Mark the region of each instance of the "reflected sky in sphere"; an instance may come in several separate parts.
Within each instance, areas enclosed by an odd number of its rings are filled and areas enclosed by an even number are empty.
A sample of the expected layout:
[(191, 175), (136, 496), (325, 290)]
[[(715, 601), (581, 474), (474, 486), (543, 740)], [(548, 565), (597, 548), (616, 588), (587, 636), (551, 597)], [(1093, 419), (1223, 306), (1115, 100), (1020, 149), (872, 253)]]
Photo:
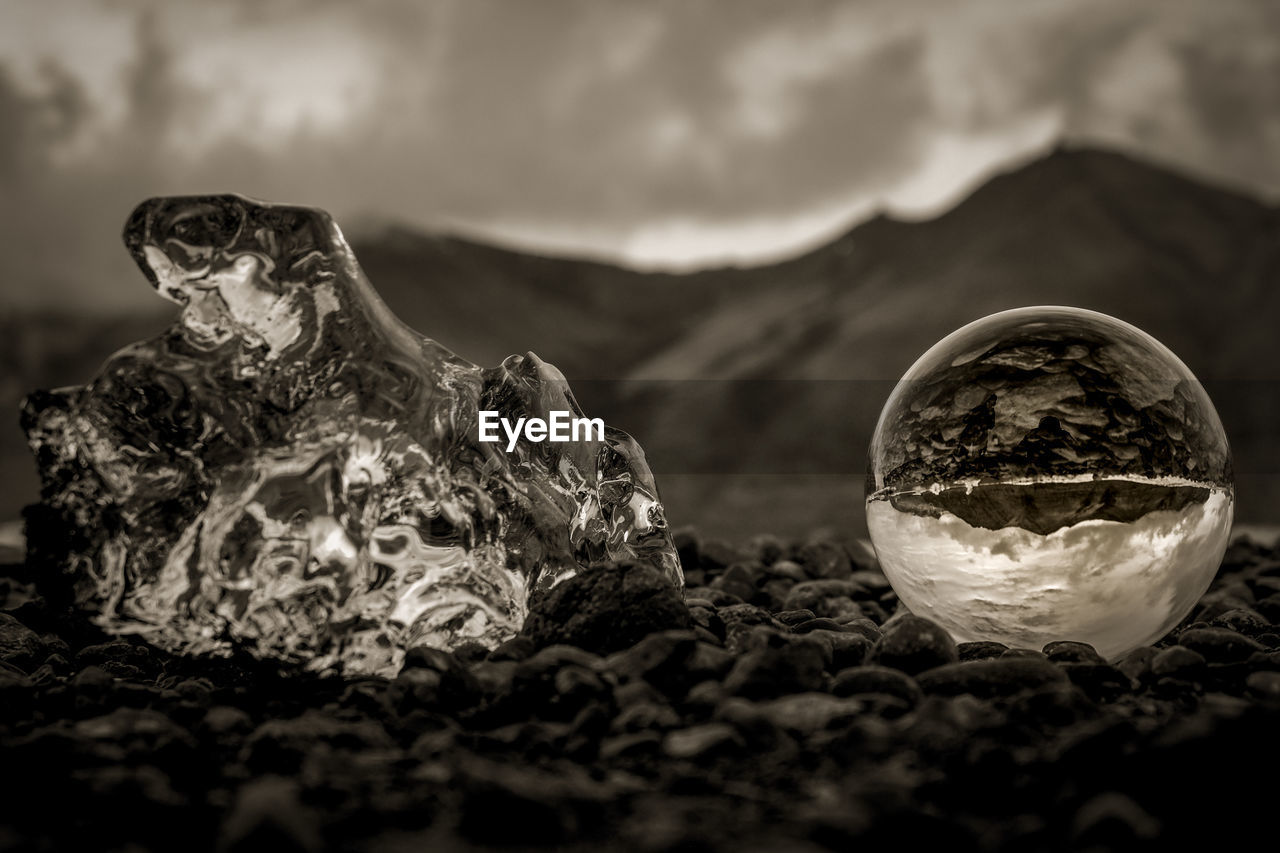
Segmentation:
[(883, 409), (870, 448), (866, 505), (868, 528), (884, 571), (903, 602), (914, 612), (939, 622), (960, 641), (993, 640), (1032, 649), (1056, 640), (1083, 640), (1111, 658), (1159, 638), (1183, 618), (1212, 580), (1228, 541), (1233, 509), (1231, 462), (1225, 432), (1210, 399), (1189, 369), (1161, 343), (1131, 325), (1099, 313), (1064, 307), (1032, 307), (994, 314), (958, 330), (927, 351), (904, 376)]

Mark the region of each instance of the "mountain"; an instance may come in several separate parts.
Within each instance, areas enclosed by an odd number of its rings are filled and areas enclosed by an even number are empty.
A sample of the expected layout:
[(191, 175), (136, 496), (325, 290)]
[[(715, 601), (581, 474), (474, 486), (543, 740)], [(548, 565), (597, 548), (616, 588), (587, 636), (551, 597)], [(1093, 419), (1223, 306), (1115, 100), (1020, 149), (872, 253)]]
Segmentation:
[[(862, 522), (857, 480), (876, 417), (895, 380), (934, 342), (964, 323), (1006, 308), (1040, 304), (1072, 305), (1109, 313), (1145, 329), (1172, 348), (1206, 384), (1227, 427), (1235, 453), (1241, 519), (1273, 519), (1280, 508), (1280, 336), (1280, 210), (1111, 152), (1061, 149), (1025, 167), (992, 179), (955, 208), (934, 220), (915, 223), (878, 218), (809, 254), (778, 266), (742, 272), (738, 298), (675, 343), (635, 366), (632, 408), (624, 417), (646, 445), (664, 484), (690, 476), (690, 504), (719, 528), (732, 529), (737, 514), (767, 519), (793, 530), (810, 523), (847, 527)], [(724, 489), (731, 479), (750, 495)]]
[[(913, 223), (878, 217), (813, 252), (776, 265), (675, 275), (642, 273), (587, 261), (542, 257), (394, 227), (361, 236), (353, 246), (374, 285), (401, 319), (473, 361), (492, 365), (509, 353), (533, 350), (567, 374), (584, 409), (630, 431), (645, 446), (674, 520), (734, 536), (767, 530), (795, 534), (820, 525), (860, 533), (863, 458), (876, 417), (895, 381), (926, 348), (959, 325), (1002, 309), (1033, 304), (1066, 304), (1103, 311), (1140, 326), (1170, 346), (1208, 386), (1234, 443), (1241, 519), (1272, 522), (1280, 513), (1280, 334), (1280, 210), (1125, 156), (1097, 150), (1064, 148), (988, 182), (952, 210), (933, 220)], [(73, 315), (65, 318), (0, 317), (0, 355), (7, 373), (0, 405), (15, 406), (21, 390), (85, 380), (112, 350), (162, 323), (158, 316), (111, 324)], [(9, 489), (0, 500), (0, 518), (11, 517), (35, 492), (15, 428), (0, 440)]]

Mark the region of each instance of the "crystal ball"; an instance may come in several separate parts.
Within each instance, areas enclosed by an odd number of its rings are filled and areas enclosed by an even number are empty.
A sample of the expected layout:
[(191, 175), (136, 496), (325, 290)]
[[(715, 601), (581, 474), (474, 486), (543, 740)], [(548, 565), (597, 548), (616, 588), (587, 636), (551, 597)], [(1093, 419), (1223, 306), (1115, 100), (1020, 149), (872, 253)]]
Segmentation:
[(1110, 660), (1159, 639), (1187, 614), (1212, 581), (1228, 543), (1234, 498), (1228, 441), (1213, 404), (1190, 370), (1162, 343), (1130, 324), (1097, 312), (1065, 307), (1032, 307), (998, 313), (962, 327), (932, 347), (904, 374), (882, 411), (870, 445), (865, 508), (870, 537), (887, 578), (903, 603), (914, 613), (940, 623), (958, 641), (988, 640), (1035, 650), (1056, 639), (1087, 642)]

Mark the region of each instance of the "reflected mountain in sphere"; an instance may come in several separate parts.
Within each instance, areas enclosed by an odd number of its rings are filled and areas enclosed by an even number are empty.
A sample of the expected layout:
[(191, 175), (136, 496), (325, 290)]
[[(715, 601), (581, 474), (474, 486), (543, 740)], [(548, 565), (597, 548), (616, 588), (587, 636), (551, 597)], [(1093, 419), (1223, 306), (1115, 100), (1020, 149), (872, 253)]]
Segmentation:
[(184, 306), (179, 319), (164, 334), (117, 352), (87, 386), (32, 394), (24, 405), (23, 422), (43, 476), (42, 504), (27, 511), (31, 557), (69, 574), (75, 602), (110, 632), (139, 633), (165, 648), (197, 652), (244, 646), (258, 654), (351, 672), (395, 672), (406, 648), (422, 644), (450, 649), (469, 641), (493, 647), (522, 626), (528, 595), (600, 560), (629, 558), (651, 563), (678, 585), (683, 577), (644, 452), (626, 433), (610, 428), (570, 441), (481, 442), (477, 413), (488, 410), (508, 419), (583, 416), (562, 374), (529, 352), (488, 370), (469, 363), (400, 323), (377, 297), (331, 217), (319, 210), (265, 204), (227, 195), (149, 200), (138, 207), (124, 229), (127, 247), (158, 293)]
[(882, 411), (870, 448), (866, 508), (869, 531), (884, 571), (901, 600), (916, 614), (935, 620), (961, 641), (990, 640), (1035, 650), (1054, 640), (1086, 641), (1110, 658), (1159, 638), (1184, 617), (1213, 579), (1228, 542), (1233, 506), (1230, 454), (1225, 433), (1212, 403), (1189, 369), (1159, 342), (1131, 325), (1095, 312), (1058, 306), (1004, 311), (963, 327), (931, 348), (906, 373)]

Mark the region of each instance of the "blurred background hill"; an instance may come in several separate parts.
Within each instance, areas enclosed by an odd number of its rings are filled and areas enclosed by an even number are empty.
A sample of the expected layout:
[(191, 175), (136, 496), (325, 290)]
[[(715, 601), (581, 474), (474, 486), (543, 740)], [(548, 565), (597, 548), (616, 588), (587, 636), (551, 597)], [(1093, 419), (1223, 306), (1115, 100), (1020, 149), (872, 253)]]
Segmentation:
[[(563, 369), (585, 410), (633, 433), (646, 449), (674, 521), (733, 537), (766, 531), (797, 535), (821, 526), (861, 533), (864, 454), (876, 417), (894, 382), (926, 348), (956, 327), (997, 310), (1033, 304), (1067, 304), (1102, 311), (1136, 324), (1169, 345), (1207, 385), (1227, 427), (1236, 456), (1240, 521), (1269, 522), (1280, 516), (1280, 338), (1274, 330), (1280, 307), (1280, 211), (1266, 202), (1122, 154), (1089, 147), (1062, 147), (994, 177), (944, 214), (916, 222), (876, 216), (823, 246), (774, 264), (716, 268), (683, 274), (642, 272), (598, 261), (537, 255), (397, 224), (354, 223), (347, 233), (375, 288), (404, 321), (474, 362), (490, 365), (511, 353), (532, 350)], [(0, 407), (12, 413), (26, 390), (86, 381), (111, 351), (163, 328), (173, 315), (157, 297), (155, 311), (114, 314), (11, 308), (0, 319)], [(12, 414), (0, 431), (5, 486), (0, 495), (0, 519), (14, 518), (37, 491), (34, 471)]]

